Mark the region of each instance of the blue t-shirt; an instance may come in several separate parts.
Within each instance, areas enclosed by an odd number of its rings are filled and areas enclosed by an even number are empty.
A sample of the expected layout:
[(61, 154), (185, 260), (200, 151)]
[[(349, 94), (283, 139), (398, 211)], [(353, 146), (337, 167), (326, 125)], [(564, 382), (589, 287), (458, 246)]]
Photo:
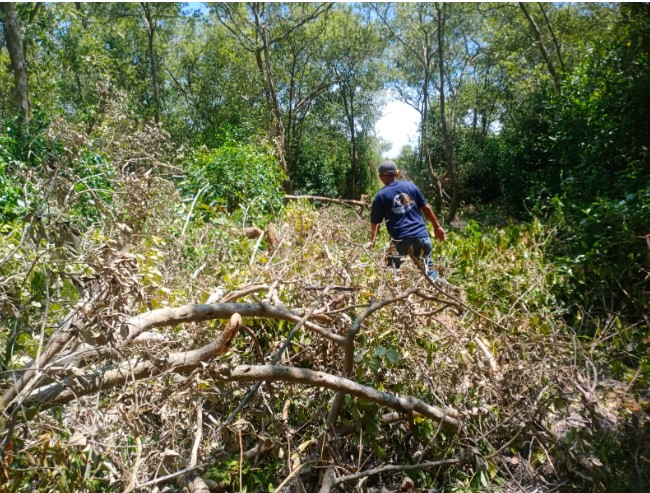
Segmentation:
[(416, 185), (409, 181), (400, 181), (396, 180), (387, 185), (376, 194), (371, 208), (371, 223), (379, 224), (385, 220), (389, 234), (393, 239), (416, 238), (421, 238), (429, 236), (424, 220), (419, 210), (428, 203)]

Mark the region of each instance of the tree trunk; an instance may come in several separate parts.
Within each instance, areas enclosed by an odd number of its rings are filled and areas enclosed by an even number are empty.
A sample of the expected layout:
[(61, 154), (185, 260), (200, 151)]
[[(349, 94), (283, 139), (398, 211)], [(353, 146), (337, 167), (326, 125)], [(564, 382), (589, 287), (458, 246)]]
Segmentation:
[(88, 22), (86, 12), (85, 12), (83, 7), (82, 2), (75, 2), (75, 6), (76, 10), (80, 13), (83, 28), (86, 30), (88, 29)]
[(442, 186), (439, 175), (435, 171), (433, 165), (434, 157), (429, 144), (430, 139), (428, 130), (430, 127), (428, 123), (430, 102), (429, 89), (432, 77), (431, 78), (430, 54), (428, 50), (428, 42), (427, 40), (423, 55), (424, 68), (425, 72), (423, 86), (423, 96), (421, 138), (420, 159), (425, 159), (430, 173), (434, 190), (434, 209), (438, 212), (441, 210), (443, 201)]
[[(421, 130), (420, 163), (422, 166), (424, 159), (430, 164), (429, 139), (428, 130), (427, 132), (428, 124), (429, 88), (430, 80), (430, 69), (425, 63), (424, 70), (424, 80), (422, 86), (423, 97), (422, 95)], [(427, 60), (426, 55), (426, 46), (425, 49), (425, 61)], [(433, 168), (430, 169), (433, 176)]]
[(542, 39), (540, 31), (536, 23), (528, 11), (524, 3), (519, 1), (519, 6), (527, 19), (533, 32), (533, 34), (537, 42), (539, 48), (545, 61), (549, 71), (553, 77), (557, 90), (560, 86), (560, 78), (556, 71), (552, 61)]
[(22, 120), (25, 125), (29, 122), (29, 110), (28, 83), (23, 41), (18, 22), (14, 3), (1, 3), (0, 8), (3, 13), (3, 22), (6, 42), (10, 57), (12, 69), (14, 74), (15, 90), (17, 105), (22, 116)]
[(282, 113), (276, 89), (274, 84), (271, 67), (270, 52), (268, 41), (267, 29), (261, 19), (261, 6), (258, 2), (250, 5), (255, 19), (256, 39), (257, 48), (256, 53), (256, 60), (260, 74), (265, 82), (265, 90), (267, 101), (271, 107), (274, 116), (275, 144), (280, 164), (285, 175), (282, 185), (287, 194), (293, 193), (290, 177), (290, 170), (286, 160), (285, 137), (285, 131), (282, 119)]
[(562, 55), (560, 44), (558, 39), (552, 27), (549, 19), (545, 11), (544, 7), (542, 3), (537, 3), (543, 15), (545, 22), (550, 33), (557, 53), (559, 64), (560, 62), (560, 67), (563, 73), (565, 72), (565, 67)]
[(155, 122), (158, 124), (160, 120), (160, 100), (158, 76), (155, 57), (154, 44), (156, 26), (155, 21), (152, 17), (150, 8), (148, 4), (143, 2), (141, 4), (147, 25), (148, 51), (148, 55), (150, 64), (152, 83), (154, 114)]
[(478, 120), (478, 110), (475, 106), (472, 110), (473, 111), (472, 122), (472, 136), (475, 140), (476, 138)]
[(348, 100), (347, 93), (348, 88), (347, 83), (341, 83), (341, 92), (348, 125), (350, 132), (351, 143), (350, 147), (351, 177), (351, 198), (356, 200), (357, 194), (358, 162), (357, 158), (356, 135), (354, 121), (354, 105), (353, 101), (354, 95), (354, 86), (350, 90), (350, 97)]
[(439, 93), (440, 111), (441, 127), (445, 149), (446, 169), (446, 174), (452, 189), (452, 195), (448, 210), (445, 218), (446, 222), (450, 222), (454, 219), (460, 200), (460, 194), (454, 162), (454, 153), (452, 137), (447, 124), (447, 120), (445, 112), (445, 81), (444, 54), (444, 5), (436, 3), (438, 30), (437, 34), (438, 38), (439, 76)]

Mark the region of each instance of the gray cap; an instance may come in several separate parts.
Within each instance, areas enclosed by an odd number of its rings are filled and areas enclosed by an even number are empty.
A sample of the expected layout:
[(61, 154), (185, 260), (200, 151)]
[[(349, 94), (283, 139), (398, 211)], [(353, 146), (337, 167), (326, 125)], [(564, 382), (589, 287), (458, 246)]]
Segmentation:
[(382, 175), (397, 175), (397, 166), (395, 162), (388, 160), (386, 160), (381, 163), (378, 169), (379, 174)]

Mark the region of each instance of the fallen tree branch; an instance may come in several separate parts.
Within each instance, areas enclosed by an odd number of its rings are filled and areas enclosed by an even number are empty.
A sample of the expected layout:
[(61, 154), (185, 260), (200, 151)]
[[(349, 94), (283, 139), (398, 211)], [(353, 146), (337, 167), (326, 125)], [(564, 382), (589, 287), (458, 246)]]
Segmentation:
[(302, 463), (287, 476), (273, 491), (281, 491), (287, 485), (299, 474), (303, 467), (313, 464), (316, 461), (311, 461)]
[(474, 314), (487, 321), (504, 331), (508, 331), (504, 326), (484, 315), (477, 310), (468, 305), (444, 289), (445, 286), (455, 293), (459, 292), (458, 288), (447, 281), (443, 279), (444, 283), (440, 282), (440, 278), (434, 280), (429, 277), (423, 264), (410, 252), (409, 255), (429, 284), (439, 292), (445, 295), (456, 303), (456, 307), (461, 306), (465, 308)]
[[(289, 333), (283, 344), (270, 361), (270, 365), (276, 365), (300, 328), (307, 323), (308, 319), (316, 309), (318, 305), (329, 291), (327, 288), (319, 297), (312, 306)], [(258, 381), (247, 393), (237, 407), (221, 425), (219, 429), (221, 429), (229, 425), (252, 399), (262, 385), (262, 381)], [(269, 305), (258, 300), (261, 306), (271, 308)]]
[[(374, 301), (357, 317), (347, 332), (343, 346), (344, 350), (344, 374), (349, 377), (352, 374), (354, 365), (354, 347), (355, 339), (361, 329), (361, 325), (366, 318), (376, 311), (394, 302), (407, 298), (412, 294), (418, 292), (418, 288), (413, 287), (407, 290), (399, 295), (376, 302)], [(336, 426), (336, 422), (343, 406), (345, 394), (339, 391), (334, 399), (327, 418), (328, 429), (334, 431)]]
[[(302, 317), (292, 311), (271, 306), (267, 304), (227, 303), (214, 303), (212, 304), (190, 304), (179, 307), (159, 309), (144, 313), (130, 319), (126, 323), (128, 327), (128, 340), (132, 340), (140, 333), (151, 328), (182, 323), (207, 321), (217, 319), (226, 319), (238, 312), (242, 318), (271, 318), (296, 322), (300, 322)], [(345, 338), (326, 329), (312, 322), (304, 322), (304, 326), (326, 338), (338, 344), (343, 344)]]
[[(212, 304), (191, 304), (173, 308), (166, 308), (149, 311), (131, 318), (125, 321), (126, 337), (117, 344), (117, 349), (122, 349), (133, 342), (142, 333), (152, 328), (191, 322), (199, 322), (217, 319), (228, 319), (238, 312), (242, 317), (257, 318), (269, 318), (299, 323), (314, 332), (339, 345), (343, 345), (345, 338), (313, 322), (302, 320), (304, 316), (286, 308), (280, 308), (264, 303), (249, 304), (245, 303), (214, 303)], [(83, 310), (87, 314), (89, 310), (85, 305), (89, 302), (85, 302), (72, 311), (48, 344), (47, 349), (38, 361), (26, 368), (15, 372), (19, 377), (14, 385), (5, 392), (0, 403), (6, 407), (26, 386), (29, 381), (69, 342), (78, 334), (80, 322), (76, 314)], [(65, 354), (60, 358), (54, 359), (50, 364), (58, 366), (76, 367), (89, 364), (103, 357), (115, 354), (116, 349), (105, 346), (92, 347), (88, 345), (88, 350)], [(43, 373), (44, 381), (38, 381), (39, 385), (50, 383), (52, 378)], [(254, 286), (257, 291), (259, 286)]]
[(188, 373), (226, 351), (230, 343), (241, 327), (241, 315), (234, 313), (224, 330), (215, 341), (201, 348), (184, 352), (168, 354), (166, 358), (154, 362), (148, 359), (141, 357), (126, 361), (115, 368), (107, 369), (103, 371), (92, 371), (76, 377), (63, 379), (62, 382), (46, 386), (41, 388), (27, 397), (24, 402), (24, 406), (38, 406), (43, 410), (48, 409), (57, 405), (65, 404), (80, 397), (93, 394), (99, 391), (122, 385), (131, 380), (135, 381), (159, 375), (165, 371), (171, 371), (175, 373)]
[[(167, 371), (178, 373), (185, 373), (201, 366), (210, 359), (226, 351), (227, 346), (222, 343), (228, 339), (228, 334), (234, 335), (242, 322), (236, 318), (215, 342), (196, 350), (169, 354), (167, 358), (157, 364), (140, 358), (125, 362), (118, 367), (98, 374), (94, 372), (43, 388), (28, 397), (25, 402), (25, 406), (39, 406), (43, 410), (125, 383), (155, 376)], [(374, 389), (351, 380), (322, 372), (299, 368), (269, 365), (239, 365), (233, 368), (213, 368), (211, 374), (218, 382), (253, 382), (262, 381), (271, 382), (280, 381), (292, 384), (303, 384), (338, 391), (407, 413), (418, 413), (423, 416), (441, 423), (457, 431), (460, 427), (459, 412), (451, 408), (442, 409), (410, 396), (401, 397)]]
[(199, 448), (202, 438), (202, 429), (203, 423), (202, 419), (203, 411), (203, 403), (200, 401), (197, 405), (197, 430), (192, 450), (190, 462), (190, 466), (196, 466), (198, 462), (198, 452)]
[(189, 478), (186, 478), (183, 476), (180, 477), (179, 483), (181, 486), (181, 493), (210, 493), (210, 489), (207, 483), (202, 477), (195, 473), (191, 473)]
[[(277, 307), (264, 303), (209, 303), (207, 304), (190, 304), (179, 307), (158, 309), (143, 313), (129, 319), (125, 322), (128, 332), (124, 340), (119, 343), (118, 348), (123, 348), (135, 341), (140, 334), (150, 329), (170, 325), (192, 322), (200, 322), (218, 319), (229, 319), (233, 314), (238, 313), (244, 318), (269, 318), (300, 323), (305, 314), (296, 311)], [(55, 360), (57, 365), (65, 363), (69, 365), (87, 364), (101, 357), (115, 352), (114, 348), (88, 346), (87, 350), (78, 355), (66, 354), (60, 359)], [(345, 338), (313, 322), (305, 321), (304, 326), (335, 343), (342, 345)], [(263, 286), (257, 285), (247, 289), (225, 295), (225, 299), (246, 295), (259, 290)], [(22, 376), (37, 369), (33, 366), (14, 372)]]
[(264, 284), (255, 284), (253, 285), (247, 286), (235, 291), (230, 292), (223, 295), (222, 299), (216, 301), (225, 302), (231, 302), (244, 297), (251, 294), (264, 290), (268, 289), (268, 285)]
[(64, 320), (50, 338), (44, 352), (29, 368), (21, 370), (22, 374), (20, 378), (8, 389), (3, 393), (0, 403), (0, 410), (4, 410), (10, 405), (14, 398), (18, 396), (31, 380), (37, 376), (46, 364), (50, 362), (67, 344), (77, 336), (83, 324), (82, 319), (93, 311), (96, 303), (104, 296), (106, 289), (103, 287), (92, 293), (88, 292), (74, 307), (67, 315)]
[(181, 470), (154, 479), (137, 485), (134, 488), (137, 490), (147, 488), (170, 480), (193, 472), (198, 469), (202, 469), (207, 466), (212, 465), (212, 461), (195, 466), (191, 466)]
[(326, 373), (307, 369), (268, 365), (239, 365), (230, 370), (226, 369), (224, 374), (214, 370), (213, 375), (217, 380), (246, 382), (255, 381), (280, 381), (288, 383), (299, 383), (315, 387), (322, 387), (338, 391), (392, 408), (407, 413), (417, 412), (430, 419), (440, 422), (456, 430), (460, 429), (459, 412), (451, 408), (442, 409), (428, 404), (416, 398), (409, 396), (401, 397), (374, 389), (351, 380)]
[(323, 475), (323, 478), (321, 484), (321, 488), (319, 489), (319, 493), (330, 493), (331, 489), (335, 487), (336, 483), (336, 475), (334, 467), (328, 467)]
[(383, 473), (396, 472), (401, 472), (422, 469), (429, 469), (435, 467), (451, 465), (460, 463), (460, 458), (450, 459), (417, 464), (399, 465), (388, 465), (379, 467), (340, 477), (334, 477), (334, 472), (331, 467), (326, 473), (319, 493), (329, 493), (331, 489), (345, 482), (357, 480), (366, 477)]
[(350, 207), (358, 207), (365, 208), (370, 205), (368, 202), (359, 200), (341, 199), (332, 198), (328, 197), (305, 195), (296, 196), (294, 195), (284, 195), (285, 200), (301, 200), (301, 199), (318, 201), (330, 203), (334, 203)]

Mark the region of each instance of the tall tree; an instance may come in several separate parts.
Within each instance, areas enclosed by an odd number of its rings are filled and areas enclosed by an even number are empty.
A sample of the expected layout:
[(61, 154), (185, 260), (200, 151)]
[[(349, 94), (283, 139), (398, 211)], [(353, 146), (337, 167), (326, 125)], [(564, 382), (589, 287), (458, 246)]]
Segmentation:
[[(469, 33), (478, 32), (475, 22), (475, 11), (466, 5), (426, 4), (400, 4), (393, 7), (377, 7), (378, 15), (384, 22), (389, 33), (397, 42), (399, 48), (394, 55), (394, 62), (398, 70), (398, 88), (403, 99), (419, 111), (421, 116), (420, 165), (426, 164), (432, 179), (436, 210), (442, 209), (444, 193), (450, 197), (446, 217), (449, 222), (454, 218), (460, 199), (460, 192), (454, 155), (454, 135), (457, 117), (456, 108), (459, 100), (460, 90), (480, 53), (481, 42), (472, 39)], [(437, 115), (432, 113), (431, 109), (437, 109)]]
[(113, 61), (112, 76), (117, 86), (124, 89), (146, 109), (147, 117), (159, 122), (165, 107), (165, 95), (166, 85), (162, 69), (165, 65), (165, 58), (180, 15), (180, 3), (146, 3), (122, 3), (90, 4), (89, 8), (98, 20), (94, 27), (100, 33)]
[(161, 102), (161, 93), (159, 77), (158, 57), (155, 46), (156, 37), (159, 27), (159, 23), (162, 19), (177, 15), (176, 8), (168, 9), (158, 7), (154, 4), (144, 2), (140, 2), (140, 6), (142, 10), (146, 28), (147, 40), (147, 50), (149, 61), (152, 85), (154, 115), (156, 123), (160, 122)]
[(445, 219), (448, 223), (454, 219), (461, 199), (461, 192), (458, 177), (458, 167), (454, 157), (454, 137), (458, 116), (457, 111), (460, 91), (473, 72), (472, 67), (481, 55), (481, 42), (471, 36), (477, 36), (478, 29), (474, 22), (476, 12), (472, 6), (436, 3), (438, 69), (439, 73), (438, 79), (433, 81), (437, 89), (441, 132), (444, 146), (445, 164), (445, 171), (443, 178), (450, 197)]
[(383, 86), (380, 58), (385, 49), (385, 43), (371, 18), (364, 19), (360, 13), (352, 9), (338, 9), (332, 23), (334, 34), (330, 43), (333, 51), (331, 56), (340, 95), (348, 133), (350, 154), (350, 182), (349, 193), (353, 199), (363, 192), (362, 179), (363, 161), (367, 159), (365, 155), (369, 131), (374, 124), (376, 115), (376, 103), (379, 98), (379, 92)]
[(263, 92), (259, 90), (261, 84), (254, 60), (249, 55), (218, 21), (199, 15), (195, 15), (186, 19), (175, 36), (176, 40), (171, 46), (165, 69), (172, 84), (168, 91), (166, 106), (166, 120), (168, 127), (176, 136), (184, 135), (210, 147), (218, 146), (225, 132), (236, 129), (239, 135), (262, 132), (264, 118), (267, 114)]
[(560, 89), (560, 77), (555, 68), (555, 66), (547, 50), (539, 28), (523, 2), (519, 2), (519, 6), (530, 26), (537, 44), (555, 83), (556, 88)]
[(7, 48), (9, 52), (14, 78), (17, 106), (22, 116), (23, 123), (28, 124), (30, 115), (30, 108), (27, 71), (25, 57), (24, 43), (16, 13), (15, 5), (12, 1), (5, 3), (0, 3), (0, 10), (2, 13), (2, 20), (4, 29)]
[(432, 80), (435, 76), (436, 49), (435, 40), (436, 25), (435, 20), (435, 12), (431, 4), (420, 3), (416, 4), (383, 5), (379, 4), (375, 7), (378, 16), (383, 22), (389, 34), (399, 45), (398, 53), (395, 57), (397, 66), (399, 70), (395, 87), (403, 101), (410, 105), (420, 113), (420, 135), (419, 158), (420, 165), (427, 165), (435, 183), (439, 185), (439, 180), (432, 166), (432, 151), (429, 138), (430, 130), (430, 123), (429, 112), (431, 105), (431, 98), (430, 93)]
[[(274, 131), (274, 142), (282, 168), (286, 175), (283, 187), (288, 193), (292, 191), (291, 176), (293, 160), (289, 153), (294, 157), (300, 136), (299, 132), (300, 116), (304, 116), (315, 99), (334, 83), (326, 73), (322, 78), (311, 78), (305, 85), (305, 63), (306, 43), (315, 43), (316, 39), (313, 34), (304, 36), (304, 31), (309, 24), (314, 22), (331, 9), (332, 3), (296, 4), (280, 4), (250, 3), (245, 6), (241, 4), (218, 4), (213, 7), (223, 24), (248, 52), (254, 55), (259, 72), (264, 84), (266, 99), (271, 112)], [(288, 51), (283, 58), (287, 65), (283, 74), (276, 74), (277, 63), (272, 55), (279, 52), (280, 46), (284, 46)], [(278, 88), (278, 79), (283, 84)]]
[(440, 120), (445, 152), (446, 172), (452, 187), (452, 195), (448, 211), (446, 218), (447, 222), (452, 221), (455, 216), (459, 200), (459, 189), (455, 166), (454, 165), (454, 149), (451, 132), (447, 124), (445, 80), (446, 80), (445, 61), (445, 25), (447, 12), (444, 4), (437, 3), (435, 4), (437, 15), (438, 63), (439, 77), (438, 83)]

